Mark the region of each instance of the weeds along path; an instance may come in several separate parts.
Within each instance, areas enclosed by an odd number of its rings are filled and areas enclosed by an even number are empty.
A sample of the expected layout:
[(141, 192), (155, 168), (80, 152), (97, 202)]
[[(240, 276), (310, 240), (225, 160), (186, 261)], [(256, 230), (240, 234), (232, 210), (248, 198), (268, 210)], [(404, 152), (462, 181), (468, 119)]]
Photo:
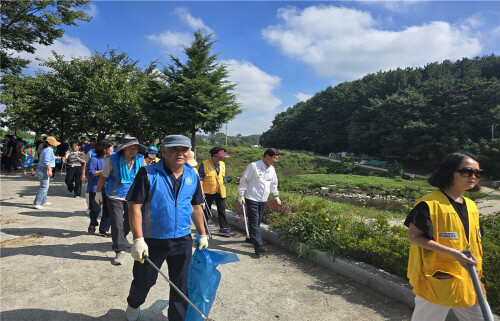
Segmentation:
[[(64, 176), (59, 176), (50, 185), (48, 200), (55, 204), (40, 210), (31, 209), (31, 205), (39, 185), (35, 177), (16, 175), (1, 175), (1, 302), (1, 321), (44, 320), (124, 320), (125, 301), (132, 278), (133, 259), (128, 253), (122, 266), (111, 266), (113, 255), (110, 239), (87, 234), (89, 220), (85, 212), (85, 199), (74, 199), (67, 191), (63, 182)], [(217, 321), (228, 321), (311, 320), (318, 321), (341, 320), (409, 320), (411, 312), (408, 307), (393, 301), (355, 282), (311, 264), (280, 248), (270, 245), (270, 255), (257, 259), (250, 244), (243, 243), (244, 236), (238, 232), (236, 237), (228, 238), (215, 237), (210, 243), (210, 249), (236, 253), (241, 261), (219, 266), (222, 278), (210, 316)], [(167, 314), (169, 288), (167, 282), (160, 277), (150, 292), (140, 320), (160, 320)], [(211, 222), (212, 231), (217, 231), (218, 227)]]

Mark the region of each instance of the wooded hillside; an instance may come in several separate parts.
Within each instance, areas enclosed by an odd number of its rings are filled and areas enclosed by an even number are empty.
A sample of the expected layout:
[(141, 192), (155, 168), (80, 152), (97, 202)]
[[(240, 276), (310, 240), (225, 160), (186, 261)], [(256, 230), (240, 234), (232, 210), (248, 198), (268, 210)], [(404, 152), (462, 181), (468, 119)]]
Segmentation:
[(282, 148), (308, 150), (324, 154), (343, 151), (372, 155), (401, 157), (404, 162), (410, 164), (423, 164), (422, 168), (432, 169), (446, 153), (459, 150), (468, 150), (480, 155), (482, 159), (481, 166), (486, 168), (492, 177), (500, 177), (498, 162), (500, 158), (500, 139), (492, 139), (492, 124), (496, 137), (500, 137), (500, 56), (491, 55), (472, 59), (465, 58), (455, 62), (432, 63), (420, 68), (399, 69), (368, 75), (359, 80), (343, 83), (320, 92), (306, 102), (301, 102), (276, 115), (271, 128), (261, 136), (261, 145)]

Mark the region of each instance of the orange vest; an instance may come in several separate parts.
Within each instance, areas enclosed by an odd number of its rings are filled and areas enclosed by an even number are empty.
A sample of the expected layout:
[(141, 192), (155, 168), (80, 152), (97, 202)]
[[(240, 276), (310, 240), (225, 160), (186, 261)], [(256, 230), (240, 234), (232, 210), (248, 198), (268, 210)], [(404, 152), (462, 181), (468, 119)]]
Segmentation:
[(226, 198), (226, 189), (224, 185), (223, 178), (225, 175), (225, 165), (223, 161), (219, 161), (219, 174), (218, 176), (213, 164), (211, 160), (203, 161), (203, 167), (205, 176), (202, 182), (203, 191), (207, 194), (213, 194), (220, 193), (221, 198)]
[[(448, 254), (430, 250), (411, 244), (409, 258), (407, 275), (413, 288), (413, 293), (433, 303), (440, 305), (460, 307), (470, 307), (476, 303), (476, 294), (468, 270), (462, 267), (456, 259)], [(476, 267), (480, 278), (482, 275), (482, 249), (479, 228), (479, 214), (476, 204), (470, 199), (463, 197), (467, 207), (469, 222), (469, 242), (467, 240), (462, 222), (446, 195), (437, 190), (417, 200), (415, 205), (421, 202), (426, 202), (430, 210), (430, 218), (434, 227), (433, 240), (442, 245), (459, 250), (470, 249), (478, 263)], [(437, 279), (432, 276), (437, 272), (443, 272), (451, 275), (451, 279)]]

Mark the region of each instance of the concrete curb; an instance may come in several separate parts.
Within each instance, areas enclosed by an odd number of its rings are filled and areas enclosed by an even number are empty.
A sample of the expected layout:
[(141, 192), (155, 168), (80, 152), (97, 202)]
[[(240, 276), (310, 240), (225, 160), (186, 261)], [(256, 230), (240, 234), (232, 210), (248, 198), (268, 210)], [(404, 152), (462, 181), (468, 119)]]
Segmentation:
[[(411, 287), (407, 281), (364, 263), (336, 257), (322, 251), (307, 249), (300, 244), (294, 244), (290, 246), (283, 243), (276, 232), (271, 230), (268, 225), (261, 224), (262, 239), (266, 241), (277, 245), (285, 249), (306, 257), (317, 264), (331, 271), (335, 272), (364, 285), (396, 301), (414, 308), (414, 300), (415, 296), (412, 292)], [(238, 216), (234, 212), (226, 210), (226, 216), (228, 223), (244, 231), (245, 228), (242, 216)], [(217, 218), (217, 212), (214, 206), (211, 213)]]

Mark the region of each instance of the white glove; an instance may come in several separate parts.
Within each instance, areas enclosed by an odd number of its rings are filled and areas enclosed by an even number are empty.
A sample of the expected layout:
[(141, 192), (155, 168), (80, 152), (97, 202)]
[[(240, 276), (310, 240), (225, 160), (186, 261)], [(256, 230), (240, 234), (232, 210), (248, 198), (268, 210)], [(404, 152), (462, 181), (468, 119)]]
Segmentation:
[(244, 195), (239, 195), (238, 198), (238, 202), (243, 205), (244, 203), (245, 205), (245, 199)]
[(204, 248), (208, 248), (208, 240), (207, 235), (201, 235), (200, 238), (198, 245), (198, 249), (201, 250)]
[(103, 199), (102, 192), (96, 192), (95, 199), (95, 200), (100, 206), (103, 202)]
[(144, 238), (138, 238), (133, 241), (133, 244), (131, 250), (131, 254), (134, 260), (139, 261), (141, 262), (139, 263), (144, 263), (143, 253), (144, 253), (148, 256), (148, 247), (144, 240)]
[(277, 197), (276, 195), (275, 199), (277, 206), (280, 206), (281, 205), (281, 201), (278, 195)]

